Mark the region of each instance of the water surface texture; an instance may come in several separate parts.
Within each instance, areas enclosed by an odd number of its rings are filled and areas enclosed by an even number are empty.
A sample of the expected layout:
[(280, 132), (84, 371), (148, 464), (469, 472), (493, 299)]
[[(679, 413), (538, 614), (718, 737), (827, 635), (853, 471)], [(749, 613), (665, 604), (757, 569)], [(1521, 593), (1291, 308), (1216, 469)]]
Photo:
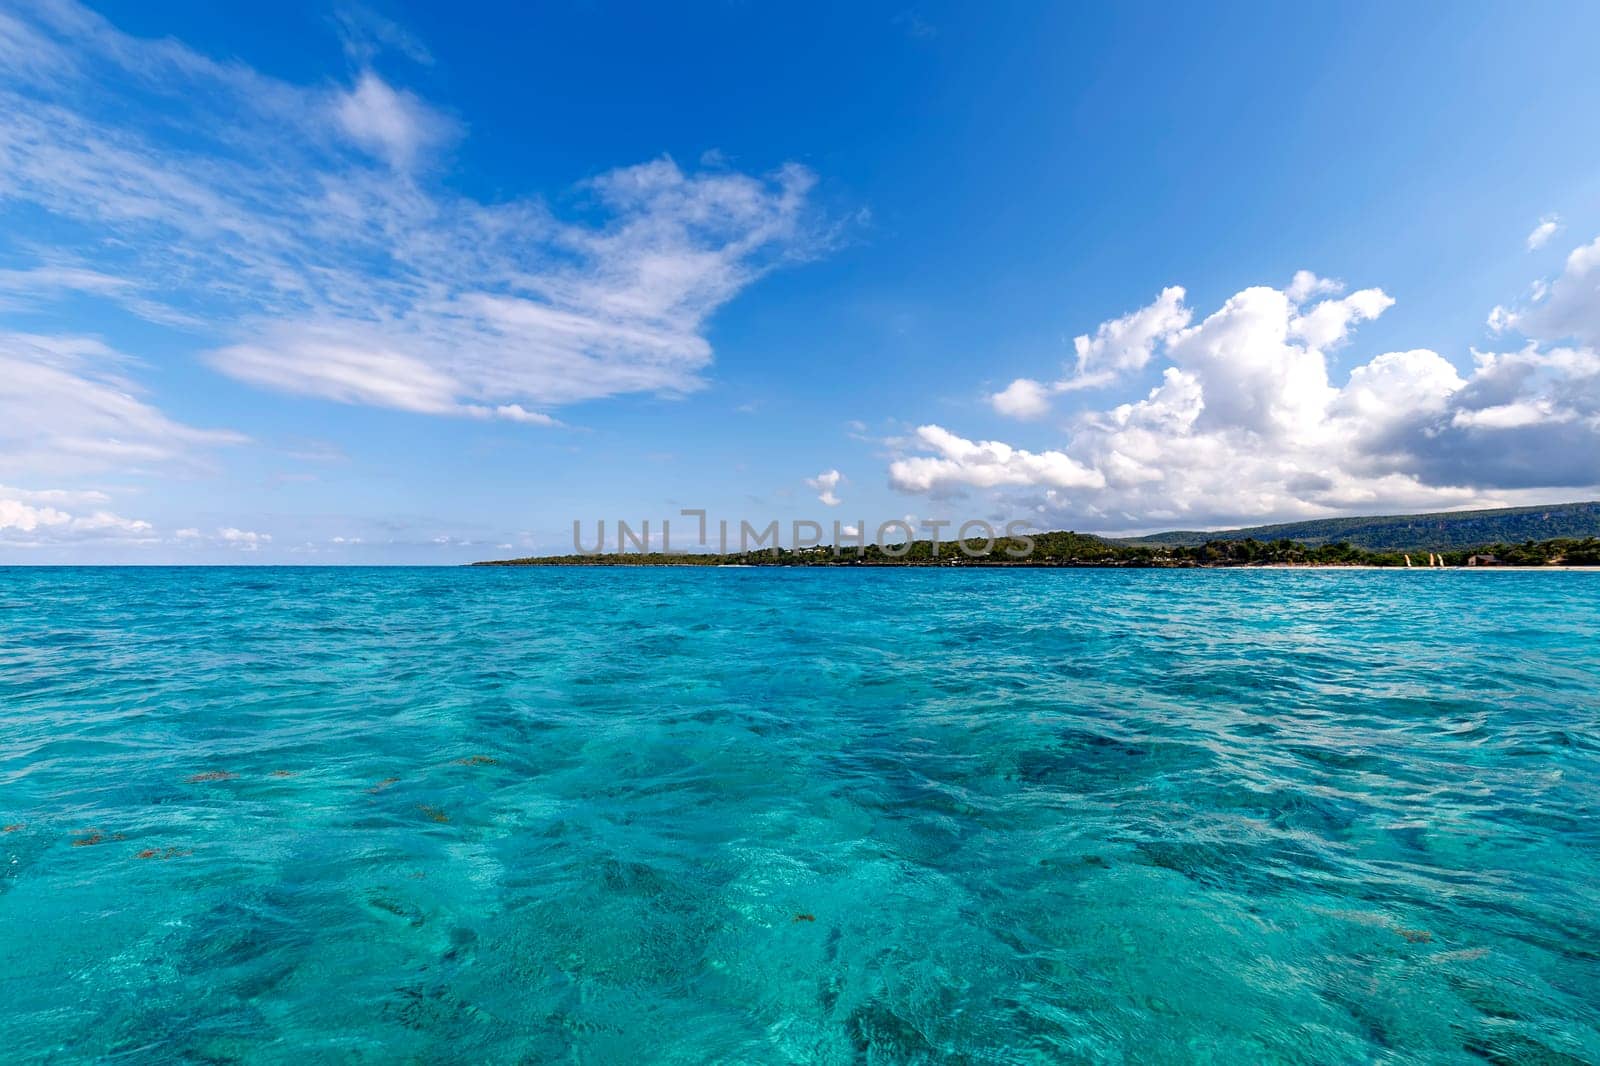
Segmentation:
[(1026, 571), (15, 569), (0, 571), (0, 1051), (5, 1061), (758, 1063), (1354, 1062), (1600, 1062), (1600, 573)]

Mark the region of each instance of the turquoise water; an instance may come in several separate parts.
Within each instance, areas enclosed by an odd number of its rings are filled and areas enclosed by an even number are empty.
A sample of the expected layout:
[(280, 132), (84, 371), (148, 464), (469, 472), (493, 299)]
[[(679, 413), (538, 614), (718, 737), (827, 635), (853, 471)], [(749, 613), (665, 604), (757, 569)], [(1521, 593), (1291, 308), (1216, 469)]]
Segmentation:
[(1600, 1062), (1600, 573), (605, 570), (9, 570), (0, 571), (0, 1012), (0, 1057), (8, 1061), (231, 1062)]

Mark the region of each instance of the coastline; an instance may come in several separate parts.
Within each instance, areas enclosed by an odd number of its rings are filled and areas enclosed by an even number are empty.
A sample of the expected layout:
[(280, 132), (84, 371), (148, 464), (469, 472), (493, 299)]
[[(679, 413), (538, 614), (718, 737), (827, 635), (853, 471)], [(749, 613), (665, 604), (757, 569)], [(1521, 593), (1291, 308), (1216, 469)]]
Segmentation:
[(594, 551), (480, 561), (477, 566), (541, 566), (793, 567), (1186, 569), (1257, 568), (1292, 569), (1498, 569), (1511, 570), (1600, 568), (1600, 537), (1528, 539), (1520, 542), (1482, 541), (1467, 547), (1426, 547), (1353, 544), (1347, 541), (1308, 543), (1289, 540), (1214, 539), (1198, 544), (1147, 545), (1066, 530), (1012, 537), (962, 540), (925, 539), (885, 543), (778, 546), (694, 553), (627, 549), (619, 540), (616, 551), (603, 551), (603, 537)]
[(1355, 570), (1389, 571), (1412, 572), (1541, 572), (1552, 571), (1575, 572), (1600, 572), (1600, 567), (1562, 564), (1554, 564), (1537, 566), (1519, 565), (1491, 565), (1469, 566), (1427, 567), (1384, 566), (1368, 564), (1264, 564), (1259, 566), (1230, 566), (1199, 567), (1203, 569)]
[(1351, 571), (1418, 572), (1600, 572), (1600, 566), (1556, 564), (1534, 566), (1501, 564), (1470, 566), (1400, 566), (1359, 563), (1161, 564), (1147, 565), (1083, 562), (1011, 562), (911, 563), (861, 562), (817, 563), (776, 561), (760, 563), (687, 563), (579, 561), (570, 557), (552, 557), (550, 561), (534, 560), (482, 561), (464, 564), (468, 567), (503, 568), (662, 569), (712, 570), (731, 569), (836, 570), (1111, 570), (1134, 571)]

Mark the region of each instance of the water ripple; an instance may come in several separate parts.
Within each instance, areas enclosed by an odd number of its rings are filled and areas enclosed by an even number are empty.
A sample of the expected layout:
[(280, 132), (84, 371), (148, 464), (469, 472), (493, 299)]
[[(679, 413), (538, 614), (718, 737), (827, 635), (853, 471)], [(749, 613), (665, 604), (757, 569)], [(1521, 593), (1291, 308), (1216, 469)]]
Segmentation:
[(11, 570), (0, 571), (0, 1039), (8, 1060), (775, 1062), (1600, 1062), (1600, 576), (1578, 573), (602, 570)]

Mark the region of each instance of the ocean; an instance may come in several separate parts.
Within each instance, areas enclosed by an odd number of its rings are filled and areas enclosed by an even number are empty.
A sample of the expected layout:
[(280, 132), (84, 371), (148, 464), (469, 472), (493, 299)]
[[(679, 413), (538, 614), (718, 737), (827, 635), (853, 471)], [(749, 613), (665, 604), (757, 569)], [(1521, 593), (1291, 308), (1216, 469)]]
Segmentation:
[(1600, 573), (1281, 570), (278, 569), (11, 569), (0, 570), (0, 1052), (4, 1062), (1132, 1063), (1598, 1062), (1600, 1037)]

